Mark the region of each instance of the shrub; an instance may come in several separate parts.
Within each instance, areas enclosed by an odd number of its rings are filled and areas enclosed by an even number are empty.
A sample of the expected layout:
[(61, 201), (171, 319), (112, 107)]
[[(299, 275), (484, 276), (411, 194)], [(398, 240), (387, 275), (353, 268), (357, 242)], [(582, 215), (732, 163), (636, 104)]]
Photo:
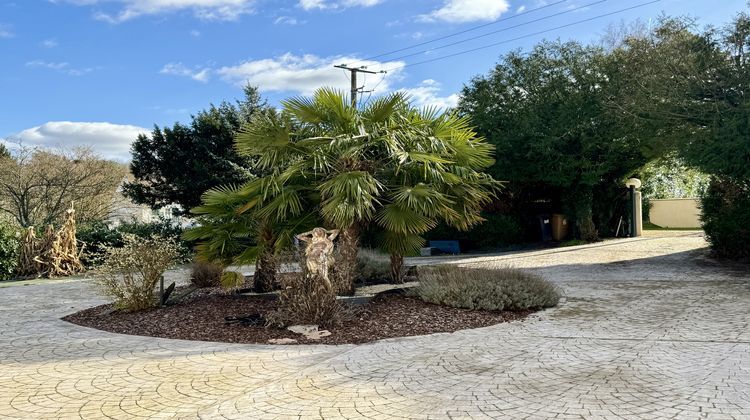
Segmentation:
[(559, 302), (560, 292), (554, 285), (539, 276), (519, 270), (510, 268), (489, 269), (467, 268), (451, 265), (420, 267), (418, 271), (420, 284), (411, 292), (426, 302), (461, 308), (488, 310), (509, 310), (514, 311), (552, 307)]
[(750, 258), (750, 182), (716, 178), (712, 180), (706, 192), (702, 197), (702, 222), (707, 239), (718, 256), (737, 259)]
[(202, 262), (194, 262), (191, 266), (191, 273), (190, 280), (193, 285), (199, 288), (221, 287), (221, 279), (223, 272), (223, 268), (214, 264)]
[(97, 282), (105, 294), (115, 299), (114, 304), (116, 308), (129, 311), (141, 310), (156, 306), (157, 302), (154, 292), (159, 280), (166, 270), (174, 264), (178, 256), (178, 245), (174, 240), (153, 236), (146, 238), (140, 238), (133, 235), (125, 235), (123, 247), (114, 247), (108, 248), (101, 270), (101, 276)]
[(325, 327), (340, 326), (348, 316), (346, 308), (338, 302), (332, 290), (328, 290), (316, 276), (310, 276), (303, 273), (289, 273), (283, 277), (282, 283), (283, 289), (279, 296), (278, 310), (266, 315), (267, 325), (275, 327), (284, 327), (303, 324), (313, 324)]
[(18, 253), (20, 244), (19, 239), (19, 233), (17, 229), (8, 223), (0, 222), (0, 280), (3, 280), (11, 278), (18, 262)]
[(182, 227), (164, 219), (148, 223), (133, 221), (112, 228), (103, 222), (94, 222), (81, 227), (77, 233), (77, 239), (85, 245), (82, 261), (88, 267), (95, 267), (102, 263), (109, 247), (122, 247), (124, 243), (124, 235), (132, 235), (142, 238), (157, 236), (171, 240), (178, 245), (178, 262), (182, 263), (190, 261), (192, 257), (191, 244), (181, 239), (183, 231)]
[(363, 248), (359, 250), (357, 258), (357, 267), (356, 278), (357, 282), (364, 283), (385, 281), (389, 281), (390, 277), (390, 261), (389, 256), (372, 249)]

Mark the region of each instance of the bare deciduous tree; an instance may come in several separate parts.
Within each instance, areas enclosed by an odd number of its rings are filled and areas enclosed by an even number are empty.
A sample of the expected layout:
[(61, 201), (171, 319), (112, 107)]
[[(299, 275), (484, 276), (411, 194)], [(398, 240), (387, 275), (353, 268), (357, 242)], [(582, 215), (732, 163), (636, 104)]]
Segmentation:
[(0, 213), (9, 214), (21, 227), (42, 226), (53, 223), (62, 223), (67, 210), (74, 201), (80, 223), (105, 219), (112, 211), (113, 203), (117, 194), (117, 187), (127, 173), (126, 166), (116, 162), (103, 160), (88, 149), (50, 150), (22, 145), (18, 145), (9, 156), (0, 157)]

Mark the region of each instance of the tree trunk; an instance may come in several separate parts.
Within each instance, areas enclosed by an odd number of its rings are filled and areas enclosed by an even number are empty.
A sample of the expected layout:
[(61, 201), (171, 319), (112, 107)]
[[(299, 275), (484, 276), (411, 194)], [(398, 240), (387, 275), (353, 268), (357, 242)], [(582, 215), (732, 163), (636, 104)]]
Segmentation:
[(276, 271), (276, 257), (273, 248), (262, 250), (257, 260), (253, 280), (254, 280), (253, 287), (254, 291), (258, 293), (265, 293), (273, 291), (275, 289)]
[(261, 227), (260, 238), (260, 242), (259, 246), (262, 246), (262, 250), (256, 261), (256, 266), (254, 276), (254, 283), (253, 287), (256, 292), (261, 293), (266, 293), (274, 290), (276, 283), (277, 261), (274, 248), (276, 238), (272, 229), (266, 226)]
[(404, 261), (404, 257), (402, 255), (392, 254), (390, 256), (390, 274), (392, 282), (397, 284), (403, 283), (403, 274), (402, 270)]
[(340, 295), (352, 295), (354, 292), (354, 283), (357, 265), (359, 230), (356, 225), (352, 225), (342, 231), (338, 244), (339, 248), (338, 259), (334, 264), (335, 267), (334, 286), (336, 293)]
[(573, 212), (580, 239), (589, 242), (597, 241), (599, 238), (597, 229), (593, 220), (593, 189), (589, 186), (580, 186), (569, 198), (575, 201), (570, 205), (574, 210)]

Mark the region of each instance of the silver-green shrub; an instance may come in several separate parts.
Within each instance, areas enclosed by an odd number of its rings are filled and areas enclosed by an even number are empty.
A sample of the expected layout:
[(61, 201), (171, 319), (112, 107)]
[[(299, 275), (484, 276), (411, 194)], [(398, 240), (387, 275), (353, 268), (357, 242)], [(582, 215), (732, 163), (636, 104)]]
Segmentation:
[(535, 274), (512, 268), (469, 268), (451, 265), (419, 267), (419, 285), (412, 290), (412, 294), (427, 302), (460, 308), (501, 311), (506, 310), (515, 311), (553, 307), (557, 305), (561, 296), (559, 289), (547, 280)]
[(179, 254), (178, 249), (178, 244), (172, 239), (156, 236), (141, 238), (128, 234), (124, 238), (124, 245), (118, 248), (112, 247), (107, 248), (105, 260), (100, 270), (101, 274), (98, 279), (98, 283), (103, 293), (113, 298), (115, 307), (122, 310), (133, 311), (146, 309), (156, 306), (158, 302), (155, 295), (155, 289), (161, 277), (167, 269), (174, 265)]
[(389, 256), (372, 249), (363, 248), (359, 250), (357, 257), (357, 268), (356, 277), (357, 281), (362, 283), (382, 281), (390, 281), (390, 263)]

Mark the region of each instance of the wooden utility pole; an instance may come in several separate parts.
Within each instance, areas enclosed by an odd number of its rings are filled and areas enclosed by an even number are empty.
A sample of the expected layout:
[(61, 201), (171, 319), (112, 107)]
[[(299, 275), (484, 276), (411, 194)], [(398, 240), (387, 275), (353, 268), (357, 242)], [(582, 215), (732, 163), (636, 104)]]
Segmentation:
[(343, 69), (351, 73), (350, 79), (351, 83), (351, 101), (352, 107), (356, 108), (357, 104), (357, 96), (360, 89), (357, 84), (357, 73), (377, 74), (382, 72), (377, 72), (366, 70), (366, 66), (358, 67), (359, 68), (351, 67), (344, 64), (340, 65), (336, 65), (333, 67)]

